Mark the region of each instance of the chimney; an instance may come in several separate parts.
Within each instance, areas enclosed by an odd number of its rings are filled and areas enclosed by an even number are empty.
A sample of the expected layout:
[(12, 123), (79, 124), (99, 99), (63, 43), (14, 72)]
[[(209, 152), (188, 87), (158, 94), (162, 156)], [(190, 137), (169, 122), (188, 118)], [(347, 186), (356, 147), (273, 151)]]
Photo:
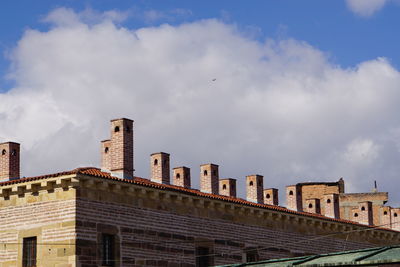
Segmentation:
[(158, 152), (160, 153), (155, 153), (151, 154), (151, 163), (150, 161), (151, 169), (151, 181), (159, 183), (168, 184), (170, 183), (170, 163), (169, 154), (164, 152)]
[(309, 213), (321, 214), (321, 212), (320, 199), (316, 198), (310, 198), (312, 199), (307, 199), (305, 200), (306, 204), (306, 209), (305, 211)]
[(182, 167), (177, 167), (173, 169), (173, 183), (174, 185), (186, 188), (190, 188), (191, 186), (190, 168), (184, 166)]
[(278, 194), (278, 189), (274, 188), (270, 188), (268, 189), (264, 189), (264, 204), (273, 205), (279, 205)]
[(358, 208), (354, 209), (353, 210), (353, 220), (361, 224), (369, 225), (373, 225), (373, 219), (372, 202), (368, 201), (363, 201), (365, 202), (359, 202)]
[(200, 171), (200, 189), (202, 192), (214, 194), (218, 194), (219, 192), (219, 176), (218, 165), (212, 164), (204, 164), (200, 166), (201, 173)]
[(105, 171), (110, 172), (111, 168), (111, 149), (110, 151), (111, 145), (111, 140), (105, 140), (101, 141), (101, 170)]
[(323, 197), (324, 212), (324, 216), (332, 218), (339, 219), (340, 215), (339, 202), (339, 195), (334, 193), (332, 194), (325, 194)]
[(232, 197), (236, 198), (236, 179), (228, 178), (224, 178), (226, 179), (221, 179), (219, 182), (219, 191), (221, 195)]
[(0, 143), (0, 181), (6, 181), (18, 178), (20, 177), (20, 144), (13, 142)]
[(391, 229), (392, 227), (392, 216), (391, 207), (389, 206), (382, 206), (380, 209), (381, 214), (380, 219), (381, 217), (380, 225), (381, 227)]
[(302, 202), (302, 193), (301, 186), (295, 185), (291, 185), (286, 187), (286, 202), (287, 208), (292, 210), (299, 211), (303, 211)]
[(246, 186), (247, 192), (247, 201), (249, 201), (262, 204), (264, 203), (263, 194), (263, 176), (259, 175), (248, 175), (250, 176), (246, 176), (246, 180), (247, 188)]
[(391, 229), (398, 231), (400, 231), (400, 208), (392, 208), (391, 211), (392, 227)]
[(122, 118), (118, 119), (111, 120), (111, 140), (106, 140), (101, 142), (101, 147), (102, 163), (101, 169), (112, 173), (112, 175), (122, 178), (133, 179), (134, 166), (133, 162), (134, 158), (133, 149), (133, 120)]

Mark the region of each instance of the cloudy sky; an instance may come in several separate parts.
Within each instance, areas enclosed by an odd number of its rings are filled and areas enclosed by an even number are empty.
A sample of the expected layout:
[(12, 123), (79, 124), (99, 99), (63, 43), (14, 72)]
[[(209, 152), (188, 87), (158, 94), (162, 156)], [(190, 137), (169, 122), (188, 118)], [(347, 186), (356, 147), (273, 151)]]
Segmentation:
[(240, 193), (243, 197), (245, 174), (263, 174), (265, 187), (276, 187), (283, 191), (285, 185), (306, 181), (335, 181), (342, 177), (346, 180), (346, 192), (371, 191), (375, 179), (380, 191), (389, 191), (392, 205), (400, 205), (400, 195), (396, 192), (400, 185), (400, 34), (400, 2), (395, 0), (301, 1), (124, 1), (120, 0), (50, 1), (7, 0), (0, 3), (0, 141), (16, 141), (22, 144), (22, 176), (31, 176), (71, 169), (81, 166), (99, 166), (99, 141), (109, 137), (109, 119), (127, 117), (135, 120), (135, 175), (149, 177), (149, 153), (161, 151), (170, 152), (173, 166), (191, 166), (194, 187), (198, 187), (199, 164), (212, 162), (220, 165), (220, 176), (239, 179)]

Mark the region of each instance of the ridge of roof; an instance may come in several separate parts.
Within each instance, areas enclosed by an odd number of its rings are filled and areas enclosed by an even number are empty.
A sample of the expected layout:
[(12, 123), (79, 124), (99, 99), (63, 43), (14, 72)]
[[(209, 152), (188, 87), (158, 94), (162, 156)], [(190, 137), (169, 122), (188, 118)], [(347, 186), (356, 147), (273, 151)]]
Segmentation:
[(79, 174), (85, 175), (127, 183), (141, 185), (154, 188), (171, 190), (178, 192), (182, 192), (203, 197), (231, 202), (234, 203), (261, 208), (265, 208), (270, 210), (279, 211), (295, 215), (299, 215), (321, 219), (329, 221), (352, 224), (352, 225), (363, 226), (369, 228), (375, 228), (398, 233), (399, 232), (392, 229), (361, 224), (356, 222), (343, 219), (337, 219), (328, 217), (318, 214), (292, 210), (285, 208), (285, 207), (273, 205), (256, 203), (245, 200), (241, 198), (225, 196), (202, 192), (198, 189), (186, 188), (174, 185), (157, 183), (141, 177), (135, 177), (132, 179), (123, 179), (111, 175), (111, 173), (105, 172), (95, 167), (80, 167), (73, 170), (38, 176), (30, 177), (25, 177), (8, 181), (0, 182), (0, 187), (15, 184), (51, 178), (68, 175)]

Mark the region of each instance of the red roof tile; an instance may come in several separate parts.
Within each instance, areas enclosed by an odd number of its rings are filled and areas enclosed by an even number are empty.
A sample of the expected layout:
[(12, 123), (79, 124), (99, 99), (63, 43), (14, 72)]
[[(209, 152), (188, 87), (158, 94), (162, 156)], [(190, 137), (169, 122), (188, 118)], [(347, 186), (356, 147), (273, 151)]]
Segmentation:
[[(301, 215), (331, 221), (352, 224), (352, 225), (363, 226), (371, 228), (378, 228), (375, 226), (371, 226), (360, 224), (356, 222), (347, 220), (330, 218), (319, 214), (295, 211), (279, 206), (264, 204), (260, 204), (244, 200), (244, 199), (220, 195), (205, 193), (195, 189), (171, 185), (156, 183), (144, 178), (136, 177), (133, 179), (122, 179), (111, 175), (110, 173), (101, 171), (99, 168), (91, 167), (81, 167), (73, 170), (51, 174), (33, 177), (26, 177), (9, 181), (0, 182), (0, 187), (3, 186), (45, 179), (74, 174), (80, 174), (123, 182), (132, 184), (143, 185), (143, 186), (180, 192), (192, 195), (195, 195), (208, 198), (221, 200), (229, 202), (267, 209), (297, 215)], [(399, 232), (391, 229), (379, 227), (381, 229), (397, 232)]]

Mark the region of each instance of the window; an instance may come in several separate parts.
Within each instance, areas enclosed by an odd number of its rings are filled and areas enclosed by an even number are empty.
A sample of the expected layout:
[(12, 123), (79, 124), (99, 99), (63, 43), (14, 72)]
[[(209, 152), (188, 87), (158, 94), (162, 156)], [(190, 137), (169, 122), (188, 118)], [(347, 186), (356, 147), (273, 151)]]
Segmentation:
[(105, 266), (114, 266), (114, 236), (109, 234), (103, 234), (102, 237), (102, 265)]
[(309, 203), (308, 207), (311, 208), (313, 207), (312, 203)]
[(114, 132), (119, 132), (120, 130), (119, 126), (117, 126), (114, 128)]
[(209, 175), (208, 174), (207, 170), (204, 170), (203, 175), (205, 176)]
[(226, 188), (226, 184), (223, 184), (223, 190), (226, 190), (227, 186)]
[(6, 150), (4, 148), (2, 151), (2, 155), (6, 155)]
[(158, 160), (156, 159), (155, 158), (154, 163), (155, 166), (158, 165)]
[(289, 195), (293, 195), (293, 191), (291, 191), (290, 190)]
[(253, 186), (253, 181), (250, 181), (249, 185), (252, 186)]
[(362, 211), (365, 211), (365, 207), (363, 205), (361, 208)]
[(23, 238), (23, 262), (22, 266), (25, 267), (36, 267), (36, 263), (37, 243), (37, 239), (38, 238), (34, 237)]
[(210, 255), (210, 251), (209, 247), (196, 247), (196, 266), (199, 267), (206, 267), (211, 266)]
[(177, 179), (180, 179), (180, 173), (177, 173), (176, 176)]
[(259, 260), (259, 258), (258, 253), (256, 249), (252, 249), (246, 252), (246, 262), (255, 262)]
[(267, 193), (266, 196), (267, 200), (268, 199), (270, 198), (270, 194)]
[(327, 202), (328, 204), (332, 202), (331, 201), (330, 199), (327, 199)]

